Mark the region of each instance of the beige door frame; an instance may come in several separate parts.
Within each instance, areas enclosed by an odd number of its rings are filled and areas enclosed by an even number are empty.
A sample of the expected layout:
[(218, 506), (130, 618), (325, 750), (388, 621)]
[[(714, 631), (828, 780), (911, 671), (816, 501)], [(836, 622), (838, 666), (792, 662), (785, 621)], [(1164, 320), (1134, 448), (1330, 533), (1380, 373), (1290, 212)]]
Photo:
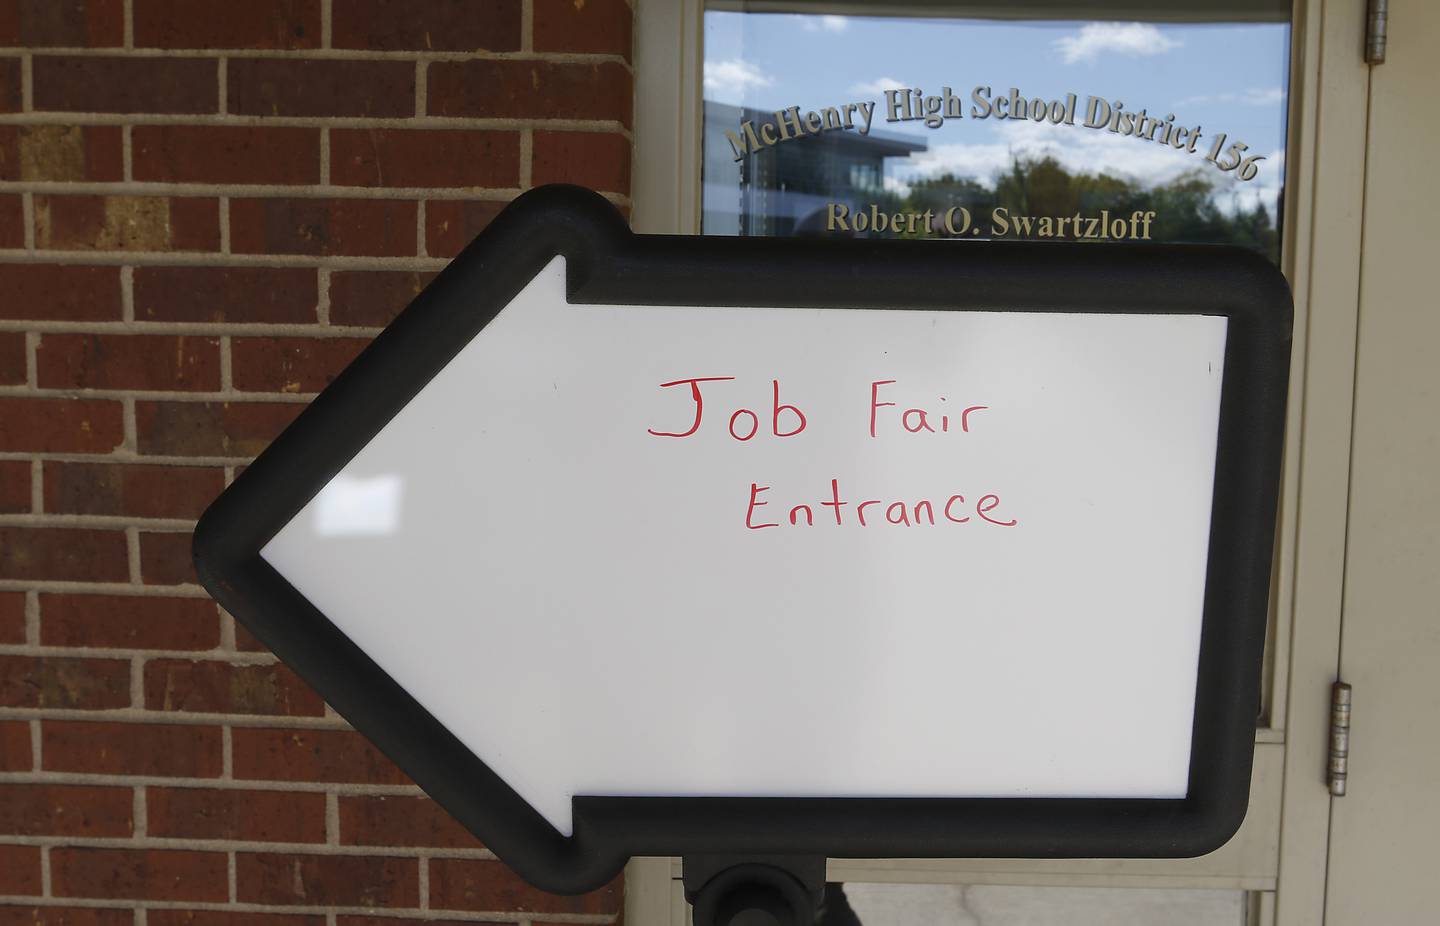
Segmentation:
[[(1234, 840), (1216, 853), (1189, 860), (969, 860), (831, 861), (833, 879), (1058, 885), (1226, 888), (1261, 892), (1255, 920), (1289, 926), (1322, 922), (1330, 803), (1326, 782), (1328, 693), (1338, 662), (1355, 354), (1368, 69), (1361, 59), (1365, 0), (1297, 0), (1293, 22), (1283, 268), (1296, 296), (1296, 328), (1268, 655), (1265, 715), (1258, 731), (1250, 816)], [(704, 0), (636, 0), (636, 114), (632, 220), (637, 232), (676, 234), (699, 233)], [(628, 868), (627, 921), (634, 926), (679, 922), (674, 860), (637, 860)]]

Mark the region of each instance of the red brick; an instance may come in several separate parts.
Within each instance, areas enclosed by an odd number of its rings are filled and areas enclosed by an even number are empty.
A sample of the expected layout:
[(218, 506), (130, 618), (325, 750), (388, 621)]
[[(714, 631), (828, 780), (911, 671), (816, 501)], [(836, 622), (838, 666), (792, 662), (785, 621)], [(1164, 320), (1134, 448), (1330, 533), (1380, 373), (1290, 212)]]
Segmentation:
[(629, 126), (632, 118), (632, 79), (628, 68), (614, 61), (589, 64), (510, 59), (476, 59), (460, 61), (444, 61), (431, 64), (428, 74), (428, 113), (451, 117), (613, 120)]
[(113, 530), (0, 526), (0, 578), (45, 581), (123, 582), (128, 580), (128, 557), (124, 532)]
[(270, 842), (321, 843), (326, 839), (326, 796), (320, 793), (149, 787), (147, 791), (147, 831), (150, 836), (165, 838), (216, 839)]
[(253, 457), (266, 447), (303, 409), (302, 405), (291, 403), (143, 402), (135, 403), (140, 453), (185, 456)]
[(134, 0), (134, 45), (141, 48), (309, 49), (319, 47), (321, 31), (320, 0), (245, 0), (241, 2), (198, 3), (193, 0)]
[(453, 257), (474, 239), (507, 204), (501, 202), (444, 200), (426, 202), (426, 254), (435, 257)]
[(297, 268), (137, 267), (133, 276), (136, 319), (151, 321), (302, 324), (315, 322), (318, 297), (316, 270)]
[(197, 518), (224, 488), (224, 472), (220, 468), (50, 461), (44, 465), (44, 510), (49, 513), (125, 516), (144, 518)]
[(172, 659), (156, 659), (146, 663), (144, 675), (145, 705), (147, 709), (164, 711), (291, 716), (324, 716), (324, 701), (283, 664), (255, 665), (237, 665), (227, 662)]
[(133, 834), (133, 790), (126, 787), (98, 787), (56, 784), (32, 784), (13, 782), (0, 787), (0, 833), (10, 836), (57, 836), (99, 838), (127, 838)]
[(27, 377), (27, 360), (26, 337), (24, 332), (0, 332), (0, 385), (24, 385)]
[(25, 221), (20, 196), (6, 195), (0, 197), (0, 248), (17, 249), (25, 246)]
[(519, 185), (519, 134), (511, 131), (458, 130), (336, 129), (331, 132), (332, 181), (337, 184), (372, 187), (515, 187)]
[(595, 915), (619, 913), (624, 896), (618, 879), (600, 890), (577, 896), (560, 896), (542, 891), (528, 885), (501, 862), (478, 859), (435, 858), (430, 861), (430, 906), (435, 909), (496, 912), (547, 913)]
[(0, 45), (35, 47), (118, 47), (123, 41), (123, 0), (8, 0), (0, 9)]
[(40, 642), (47, 646), (77, 646), (104, 648), (181, 650), (204, 651), (219, 646), (219, 615), (214, 601), (199, 598), (155, 597), (102, 595), (42, 594), (40, 598)]
[(0, 592), (0, 644), (23, 644), (26, 640), (26, 595), (22, 592)]
[(64, 333), (50, 333), (42, 337), (37, 354), (39, 385), (43, 388), (66, 389), (108, 389), (177, 391), (192, 390), (214, 391), (220, 388), (220, 352), (219, 339), (179, 335), (123, 335)]
[(177, 777), (218, 778), (222, 769), (221, 728), (213, 726), (46, 720), (42, 724), (41, 764), (46, 771)]
[(235, 199), (230, 206), (232, 246), (236, 253), (267, 254), (297, 254), (319, 256), (410, 256), (416, 253), (416, 203), (407, 201), (389, 200), (279, 198), (275, 199)]
[(336, 271), (330, 278), (330, 321), (336, 325), (379, 327), (387, 325), (424, 290), (435, 277), (434, 273), (406, 271)]
[(238, 622), (234, 626), (236, 645), (236, 649), (241, 652), (257, 652), (266, 653), (270, 652), (269, 648), (257, 638), (242, 624)]
[(410, 907), (419, 906), (418, 860), (411, 858), (392, 858), (369, 856), (332, 856), (271, 853), (236, 853), (237, 898), (240, 902), (282, 905), (312, 905)]
[(118, 126), (23, 125), (0, 127), (0, 180), (67, 182), (115, 182), (123, 179), (122, 148), (122, 129)]
[(118, 267), (107, 267), (37, 264), (0, 264), (0, 291), (6, 295), (0, 302), (0, 318), (90, 321), (118, 320), (121, 316), (121, 300)]
[(52, 890), (56, 896), (222, 903), (228, 899), (227, 857), (225, 853), (181, 850), (57, 847), (50, 852)]
[[(315, 915), (256, 913), (237, 912), (230, 910), (183, 910), (150, 908), (147, 912), (147, 926), (324, 926), (326, 917)], [(413, 919), (407, 926), (418, 926)]]
[[(41, 849), (37, 846), (0, 845), (0, 893), (11, 895), (40, 895), (42, 891), (41, 860)], [(7, 909), (0, 905), (0, 911)]]
[(22, 80), (20, 59), (15, 57), (0, 57), (0, 113), (12, 113), (19, 112), (22, 107)]
[(357, 733), (349, 730), (294, 730), (251, 728), (235, 728), (232, 734), (233, 767), (235, 778), (247, 780), (308, 781), (378, 784), (409, 784), (410, 780), (372, 745)]
[(340, 843), (348, 845), (452, 848), (477, 849), (483, 848), (479, 840), (428, 797), (388, 796), (342, 796), (339, 801)]
[(628, 138), (614, 133), (546, 132), (535, 132), (533, 154), (533, 182), (537, 185), (549, 183), (573, 183), (600, 191), (626, 194), (630, 191), (631, 168), (631, 144)]
[(10, 772), (15, 771), (29, 771), (33, 769), (30, 725), (27, 721), (0, 720), (0, 771)]
[(0, 707), (100, 710), (130, 707), (130, 665), (128, 660), (48, 656), (0, 655)]
[(369, 343), (369, 338), (352, 338), (255, 337), (235, 339), (232, 344), (235, 387), (240, 390), (290, 393), (317, 392), (327, 386)]
[(589, 0), (580, 4), (570, 0), (534, 0), (533, 46), (537, 52), (557, 52), (611, 54), (630, 57), (632, 50), (632, 10), (626, 0)]
[[(336, 926), (414, 926), (414, 921), (408, 918), (392, 917), (387, 917), (379, 915), (339, 915), (336, 920)], [(427, 926), (472, 926), (478, 921), (468, 920), (437, 919), (428, 915), (422, 922)]]
[(481, 3), (458, 3), (453, 0), (334, 0), (332, 40), (334, 47), (386, 51), (404, 50), (425, 51), (517, 51), (521, 46), (521, 0), (487, 0)]
[(35, 200), (36, 246), (46, 249), (69, 250), (214, 251), (219, 249), (219, 212), (217, 199), (87, 195), (77, 196), (36, 195)]
[(32, 62), (34, 108), (39, 111), (200, 114), (218, 112), (218, 66), (215, 60), (199, 58), (74, 56), (39, 55)]
[(265, 58), (261, 59), (231, 59), (227, 66), (228, 111), (235, 114), (271, 116), (350, 117), (407, 117), (415, 114), (415, 64), (405, 61)]
[(0, 451), (100, 453), (109, 453), (123, 441), (122, 405), (116, 401), (92, 399), (67, 399), (12, 397), (0, 397)]
[[(191, 534), (187, 532), (181, 533), (159, 532), (140, 532), (141, 581), (148, 585), (198, 584), (191, 554)], [(201, 645), (193, 648), (206, 648)]]
[(136, 126), (133, 131), (134, 176), (137, 181), (192, 183), (258, 184), (313, 184), (319, 181), (319, 130), (310, 128), (243, 126)]
[(133, 926), (135, 913), (130, 909), (111, 909), (88, 907), (28, 906), (0, 906), (0, 926)]

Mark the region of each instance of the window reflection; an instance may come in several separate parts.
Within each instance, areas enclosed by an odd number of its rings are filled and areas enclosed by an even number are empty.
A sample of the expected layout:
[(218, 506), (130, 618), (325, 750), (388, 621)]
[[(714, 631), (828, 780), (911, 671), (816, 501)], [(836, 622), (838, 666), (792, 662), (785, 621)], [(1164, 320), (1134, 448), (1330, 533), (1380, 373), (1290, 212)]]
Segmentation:
[[(708, 234), (1081, 239), (1101, 241), (1135, 237), (1161, 241), (1240, 244), (1279, 260), (1289, 39), (1288, 14), (1281, 3), (1164, 3), (1165, 21), (1089, 21), (1067, 18), (1063, 3), (977, 11), (977, 4), (949, 4), (949, 18), (813, 15), (709, 9), (705, 21), (703, 232)], [(1143, 20), (1146, 3), (1131, 3), (1125, 14)], [(1049, 18), (987, 18), (1018, 11)]]

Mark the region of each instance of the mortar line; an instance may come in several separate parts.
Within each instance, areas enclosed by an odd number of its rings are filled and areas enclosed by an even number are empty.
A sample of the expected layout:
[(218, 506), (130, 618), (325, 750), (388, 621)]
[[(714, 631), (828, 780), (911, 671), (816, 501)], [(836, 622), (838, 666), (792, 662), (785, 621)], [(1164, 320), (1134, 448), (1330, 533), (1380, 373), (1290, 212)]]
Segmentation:
[(148, 835), (148, 793), (146, 785), (141, 784), (134, 787), (132, 812), (133, 822), (133, 836), (138, 839), (145, 839)]
[(558, 117), (474, 117), (430, 115), (422, 116), (299, 116), (232, 113), (168, 114), (158, 113), (126, 113), (44, 110), (0, 115), (0, 125), (151, 125), (172, 126), (181, 118), (187, 126), (240, 126), (257, 127), (272, 126), (318, 128), (326, 126), (355, 129), (406, 128), (501, 130), (538, 127), (561, 131), (587, 131), (632, 136), (631, 130), (615, 119), (582, 119)]
[(125, 395), (120, 400), (122, 404), (123, 428), (123, 434), (122, 445), (128, 450), (138, 453), (138, 434), (135, 399)]
[(44, 464), (41, 459), (36, 458), (31, 461), (31, 508), (33, 514), (44, 514)]
[(23, 50), (20, 57), (21, 77), (22, 112), (29, 113), (34, 112), (34, 94), (33, 55), (28, 48)]
[(127, 548), (127, 561), (131, 584), (137, 586), (143, 585), (141, 564), (139, 526), (133, 524), (124, 528)]
[(136, 322), (134, 292), (134, 266), (125, 265), (120, 268), (119, 272), (121, 292), (121, 322), (126, 323)]
[(25, 192), (21, 195), (24, 249), (33, 253), (36, 249), (36, 213), (33, 192)]
[(26, 644), (32, 647), (39, 646), (41, 637), (39, 593), (34, 591), (25, 592), (25, 630)]
[(330, 50), (333, 45), (333, 0), (321, 0), (321, 38), (320, 45), (322, 50)]
[(25, 376), (26, 381), (25, 385), (28, 390), (38, 390), (38, 351), (41, 335), (38, 331), (24, 331), (24, 344), (26, 369)]
[(131, 658), (131, 690), (130, 690), (132, 709), (143, 709), (145, 697), (144, 688), (144, 659), (138, 655)]
[(217, 210), (219, 225), (220, 255), (230, 255), (232, 247), (231, 238), (230, 205), (230, 196), (221, 196), (218, 200), (218, 206)]
[(331, 288), (333, 271), (328, 268), (318, 268), (316, 318), (320, 326), (329, 327), (331, 323), (330, 315), (331, 303)]
[(133, 157), (133, 124), (127, 123), (121, 127), (122, 147), (122, 178), (125, 183), (134, 182)]
[(414, 104), (416, 117), (425, 118), (428, 113), (428, 60), (421, 58), (415, 61), (416, 70), (415, 77), (415, 95)]
[(223, 56), (217, 59), (217, 115), (224, 116), (228, 114), (228, 58)]
[(123, 11), (123, 47), (128, 50), (133, 50), (135, 46), (134, 37), (134, 0), (124, 0)]
[(419, 50), (415, 49), (385, 50), (352, 48), (238, 49), (193, 48), (53, 46), (38, 48), (22, 45), (0, 45), (0, 55), (39, 54), (48, 57), (93, 57), (131, 59), (157, 58), (216, 59), (227, 57), (254, 59), (389, 61), (411, 61), (419, 54), (435, 62), (460, 63), (475, 61), (530, 61), (549, 64), (585, 64), (616, 63), (632, 71), (632, 64), (621, 54), (594, 52), (549, 51), (539, 52), (524, 48), (514, 51), (496, 51), (481, 49), (466, 51)]

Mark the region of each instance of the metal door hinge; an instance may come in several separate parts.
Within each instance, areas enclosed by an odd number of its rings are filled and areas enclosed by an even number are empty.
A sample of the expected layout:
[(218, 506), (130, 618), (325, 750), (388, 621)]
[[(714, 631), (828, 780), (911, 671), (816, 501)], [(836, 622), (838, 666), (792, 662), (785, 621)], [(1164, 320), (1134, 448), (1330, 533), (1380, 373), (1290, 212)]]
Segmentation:
[(1346, 795), (1351, 713), (1352, 689), (1349, 684), (1337, 681), (1332, 685), (1331, 694), (1330, 743), (1327, 781), (1330, 793), (1337, 797)]
[(1364, 57), (1367, 64), (1373, 65), (1383, 63), (1386, 55), (1388, 12), (1388, 0), (1368, 0)]

